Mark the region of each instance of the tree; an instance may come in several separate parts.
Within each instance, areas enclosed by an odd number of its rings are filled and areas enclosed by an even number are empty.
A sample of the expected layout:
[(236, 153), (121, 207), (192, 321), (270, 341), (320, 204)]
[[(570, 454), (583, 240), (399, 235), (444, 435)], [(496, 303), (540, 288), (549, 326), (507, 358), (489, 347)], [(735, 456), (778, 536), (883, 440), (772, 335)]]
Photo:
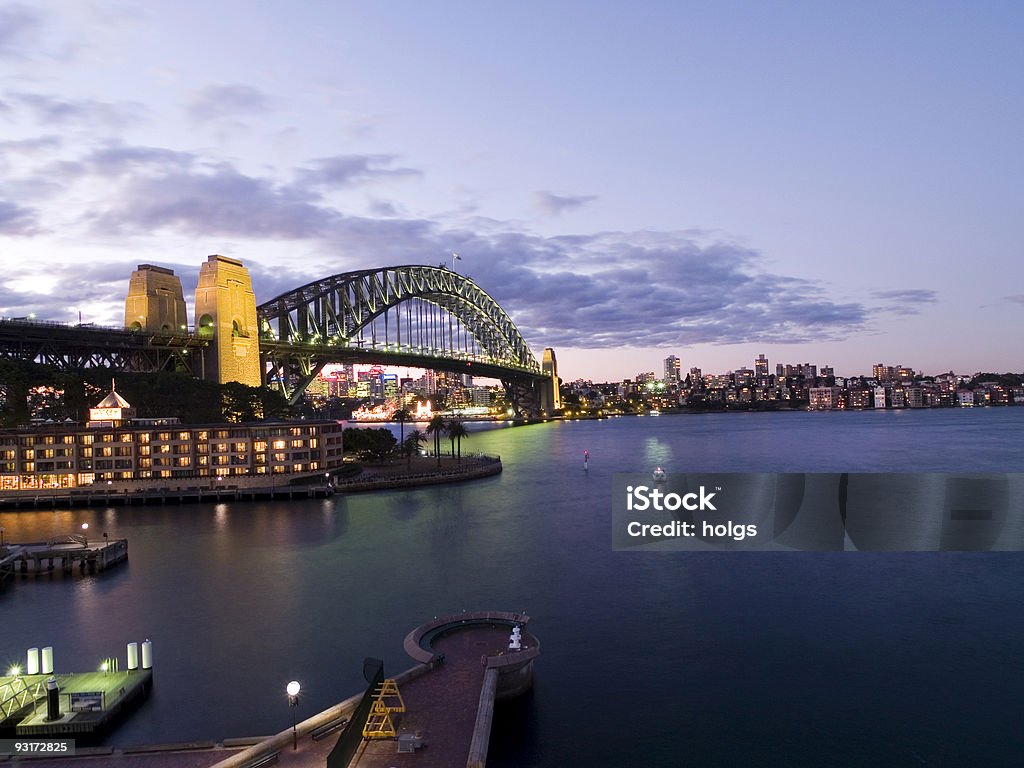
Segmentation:
[(343, 443), (345, 451), (354, 453), (361, 459), (376, 462), (382, 462), (393, 454), (397, 442), (390, 430), (383, 428), (350, 428), (343, 431)]
[(406, 408), (399, 408), (392, 413), (391, 418), (400, 424), (400, 433), (399, 444), (404, 451), (405, 445), (404, 427), (406, 423), (412, 420), (412, 415)]
[(435, 415), (430, 420), (426, 429), (427, 434), (433, 435), (435, 454), (437, 461), (437, 466), (440, 467), (440, 443), (442, 434), (446, 431), (447, 424), (444, 418), (439, 415)]
[(458, 442), (458, 460), (461, 464), (461, 439), (469, 435), (463, 423), (457, 420), (452, 420), (448, 423), (447, 432), (453, 443), (453, 452), (455, 452), (456, 439)]
[(407, 457), (407, 468), (411, 468), (411, 456), (419, 451), (420, 445), (426, 442), (427, 437), (424, 431), (417, 429), (413, 429), (403, 443), (403, 450)]

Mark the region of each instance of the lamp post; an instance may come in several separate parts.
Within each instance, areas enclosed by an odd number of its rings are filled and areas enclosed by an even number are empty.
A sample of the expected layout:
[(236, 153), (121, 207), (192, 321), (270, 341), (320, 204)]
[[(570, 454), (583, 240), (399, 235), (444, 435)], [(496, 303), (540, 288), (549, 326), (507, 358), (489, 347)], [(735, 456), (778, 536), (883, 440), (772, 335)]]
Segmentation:
[(83, 534), (83, 546), (87, 546), (87, 532), (89, 527), (89, 523), (82, 523), (81, 527)]
[(286, 691), (288, 698), (288, 703), (293, 715), (293, 750), (297, 750), (297, 737), (296, 714), (296, 709), (298, 702), (298, 697), (301, 686), (297, 681), (290, 681), (286, 687)]

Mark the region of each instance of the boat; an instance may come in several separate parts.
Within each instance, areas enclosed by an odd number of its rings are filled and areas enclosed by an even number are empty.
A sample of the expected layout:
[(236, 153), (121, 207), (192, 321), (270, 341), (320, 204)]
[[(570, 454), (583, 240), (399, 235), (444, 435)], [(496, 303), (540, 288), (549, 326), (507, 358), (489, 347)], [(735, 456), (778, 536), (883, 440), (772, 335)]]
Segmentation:
[(656, 482), (662, 482), (666, 480), (667, 474), (662, 467), (656, 467), (653, 473), (653, 480)]

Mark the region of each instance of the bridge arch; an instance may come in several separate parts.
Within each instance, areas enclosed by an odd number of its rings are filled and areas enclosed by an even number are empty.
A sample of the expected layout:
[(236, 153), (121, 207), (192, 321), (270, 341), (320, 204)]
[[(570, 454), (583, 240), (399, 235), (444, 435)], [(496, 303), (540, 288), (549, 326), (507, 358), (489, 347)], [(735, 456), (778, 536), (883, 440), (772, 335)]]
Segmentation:
[(293, 401), (326, 363), (358, 358), (393, 364), (462, 371), (509, 381), (542, 380), (546, 376), (510, 317), (490, 295), (469, 278), (444, 267), (405, 265), (347, 272), (316, 280), (257, 306), (261, 350), (265, 351), (271, 373)]

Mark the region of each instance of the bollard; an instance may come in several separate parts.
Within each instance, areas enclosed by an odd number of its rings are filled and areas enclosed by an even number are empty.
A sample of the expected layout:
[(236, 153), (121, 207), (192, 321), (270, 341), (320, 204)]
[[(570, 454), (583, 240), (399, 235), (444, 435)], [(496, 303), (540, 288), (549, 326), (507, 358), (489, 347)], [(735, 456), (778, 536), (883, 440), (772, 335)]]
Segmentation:
[(61, 718), (59, 707), (59, 689), (58, 684), (55, 678), (51, 676), (46, 682), (47, 700), (47, 721), (53, 721)]

